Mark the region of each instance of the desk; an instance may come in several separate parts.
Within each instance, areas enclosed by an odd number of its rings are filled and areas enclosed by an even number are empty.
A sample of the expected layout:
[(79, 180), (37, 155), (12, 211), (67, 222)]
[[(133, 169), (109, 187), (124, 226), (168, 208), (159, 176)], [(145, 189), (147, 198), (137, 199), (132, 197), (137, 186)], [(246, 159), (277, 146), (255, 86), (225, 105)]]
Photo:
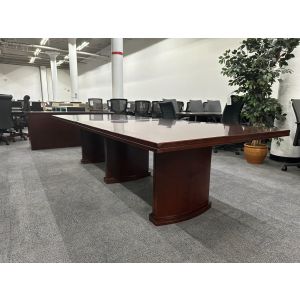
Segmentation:
[(242, 142), (254, 139), (263, 139), (290, 135), (288, 130), (266, 129), (236, 125), (227, 125), (215, 123), (203, 123), (189, 122), (182, 120), (175, 120), (155, 119), (121, 115), (57, 115), (53, 117), (81, 129), (82, 145), (82, 163), (96, 163), (106, 161), (105, 183), (112, 183), (138, 179), (149, 175), (148, 169), (149, 157), (149, 151), (154, 151), (153, 190), (153, 200), (152, 204), (153, 210), (149, 217), (155, 225), (161, 225), (179, 222), (196, 216), (206, 211), (211, 205), (209, 201), (209, 189), (212, 147), (217, 145)]

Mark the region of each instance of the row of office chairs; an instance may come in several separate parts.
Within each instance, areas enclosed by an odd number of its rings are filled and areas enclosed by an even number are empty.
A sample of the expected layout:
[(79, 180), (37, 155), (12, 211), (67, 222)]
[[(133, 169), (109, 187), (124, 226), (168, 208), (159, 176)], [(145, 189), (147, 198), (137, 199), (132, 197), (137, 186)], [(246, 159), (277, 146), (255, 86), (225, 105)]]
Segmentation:
[[(0, 94), (0, 142), (4, 142), (8, 145), (10, 140), (15, 141), (15, 137), (19, 136), (26, 141), (26, 134), (22, 131), (26, 125), (26, 121), (25, 116), (23, 113), (13, 116), (12, 113), (12, 95)], [(5, 134), (9, 134), (6, 137)]]
[[(126, 100), (128, 99), (113, 99), (107, 100), (107, 108), (112, 111), (118, 113), (126, 113), (133, 114), (139, 116), (143, 116), (162, 117), (162, 112), (160, 104), (166, 102), (171, 102), (176, 113), (184, 111), (184, 102), (173, 99), (164, 99), (160, 101), (137, 100), (133, 102)], [(187, 104), (186, 111), (189, 112), (221, 112), (221, 102), (218, 100), (207, 100), (206, 102), (202, 102), (202, 100), (190, 100)], [(89, 98), (88, 102), (90, 110), (91, 111), (103, 110), (104, 106), (101, 98)]]

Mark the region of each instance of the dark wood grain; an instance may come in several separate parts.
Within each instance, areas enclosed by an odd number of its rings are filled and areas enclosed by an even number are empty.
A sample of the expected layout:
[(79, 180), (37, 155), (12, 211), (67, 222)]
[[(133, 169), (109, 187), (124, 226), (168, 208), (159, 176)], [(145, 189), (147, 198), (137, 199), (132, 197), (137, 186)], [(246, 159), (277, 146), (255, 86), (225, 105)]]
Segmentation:
[(53, 116), (86, 129), (98, 133), (105, 137), (120, 141), (143, 149), (161, 153), (175, 151), (191, 149), (196, 149), (202, 147), (211, 147), (219, 145), (244, 142), (256, 139), (264, 139), (289, 135), (289, 130), (272, 128), (270, 129), (256, 127), (237, 125), (226, 125), (218, 123), (205, 123), (189, 122), (182, 120), (169, 120), (145, 118), (137, 118), (133, 116), (115, 115), (113, 117), (108, 115), (103, 115), (103, 120), (93, 120), (91, 115), (78, 115), (74, 116), (70, 115), (60, 116)]
[[(57, 118), (53, 118), (53, 115), (68, 115), (72, 114), (73, 116), (80, 115), (90, 115), (86, 112), (46, 112), (28, 112), (28, 130), (30, 138), (31, 148), (32, 150), (47, 149), (57, 148), (74, 147), (81, 145), (80, 132), (79, 127), (74, 126), (65, 122)], [(102, 115), (102, 113), (94, 114), (92, 115), (95, 116)]]
[[(216, 145), (248, 141), (255, 139), (262, 139), (289, 135), (289, 130), (267, 129), (236, 125), (232, 126), (212, 123), (199, 123), (176, 120), (162, 120), (121, 116), (104, 116), (98, 119), (92, 116), (72, 116), (54, 116), (67, 123), (90, 133), (86, 133), (88, 149), (92, 148), (91, 153), (100, 153), (96, 150), (101, 147), (102, 143), (94, 142), (91, 136), (98, 135), (105, 139), (105, 150), (106, 174), (104, 179), (106, 183), (113, 183), (137, 179), (149, 175), (148, 168), (149, 159), (148, 154), (149, 149), (154, 152), (154, 177), (153, 210), (149, 217), (155, 225), (161, 225), (174, 223), (189, 219), (198, 215), (210, 208), (209, 193), (211, 154), (212, 147)], [(92, 160), (93, 155), (87, 154), (87, 161)]]
[(189, 219), (198, 215), (210, 208), (209, 197), (209, 192), (210, 170), (212, 148), (207, 148), (195, 149), (176, 152), (164, 153), (154, 153), (154, 174), (153, 211), (148, 218), (156, 225), (163, 225), (178, 222)]
[(106, 138), (105, 141), (106, 167), (106, 173), (104, 179), (105, 183), (113, 183), (134, 180), (145, 177), (150, 175), (148, 170), (149, 166), (149, 152), (135, 147), (121, 142)]
[(101, 135), (97, 134), (81, 129), (81, 138), (82, 152), (82, 156), (81, 163), (97, 163), (104, 162), (105, 160), (104, 138)]

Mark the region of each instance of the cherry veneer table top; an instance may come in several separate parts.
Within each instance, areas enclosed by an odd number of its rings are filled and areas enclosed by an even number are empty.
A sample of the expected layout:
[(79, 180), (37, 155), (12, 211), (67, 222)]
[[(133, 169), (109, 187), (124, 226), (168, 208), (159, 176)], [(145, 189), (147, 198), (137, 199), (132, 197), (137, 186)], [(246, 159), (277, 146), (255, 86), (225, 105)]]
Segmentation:
[(139, 117), (124, 115), (101, 115), (97, 114), (83, 115), (79, 114), (71, 115), (64, 115), (60, 114), (51, 116), (74, 124), (80, 127), (100, 134), (104, 136), (156, 152), (167, 152), (206, 147), (210, 147), (218, 145), (250, 141), (254, 139), (263, 139), (290, 135), (288, 130), (279, 130), (275, 128), (269, 129), (265, 129), (256, 127), (237, 125), (227, 125), (219, 123), (206, 123), (190, 122), (183, 120), (176, 120), (156, 119)]

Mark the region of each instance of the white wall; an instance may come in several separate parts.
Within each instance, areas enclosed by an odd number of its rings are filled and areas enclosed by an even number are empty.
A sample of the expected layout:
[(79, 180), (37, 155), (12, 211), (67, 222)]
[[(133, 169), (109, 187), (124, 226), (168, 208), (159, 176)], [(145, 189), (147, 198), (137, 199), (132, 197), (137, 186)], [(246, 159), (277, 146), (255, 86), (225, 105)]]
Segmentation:
[(4, 64), (0, 64), (0, 93), (5, 94), (12, 94), (14, 99), (23, 99), (24, 95), (30, 95), (32, 101), (41, 100), (42, 96), (41, 97), (41, 92), (40, 77), (39, 68), (35, 67), (27, 66), (23, 66)]
[[(234, 89), (228, 86), (228, 79), (221, 75), (221, 67), (218, 61), (218, 57), (227, 49), (232, 49), (239, 46), (241, 39), (166, 39), (139, 51), (124, 57), (124, 96), (130, 100), (142, 99), (157, 100), (164, 98), (175, 98), (178, 100), (187, 101), (190, 99), (220, 99), (224, 104), (230, 94)], [(81, 70), (79, 78), (79, 85), (81, 98), (86, 99), (90, 97), (100, 97), (104, 99), (111, 99), (111, 63), (99, 66), (90, 61), (90, 65), (78, 66)]]
[[(71, 101), (71, 85), (69, 71), (68, 69), (59, 69), (57, 70), (58, 82), (58, 89), (57, 93), (58, 97), (57, 101)], [(48, 93), (49, 101), (52, 101), (52, 86), (51, 73), (51, 69), (47, 67), (47, 75), (48, 89)]]
[[(12, 94), (14, 99), (23, 99), (24, 95), (29, 95), (32, 101), (38, 101), (42, 100), (41, 79), (40, 75), (40, 71), (38, 67), (30, 66), (22, 66), (6, 64), (0, 64), (0, 93), (5, 94)], [(69, 70), (62, 70), (58, 69), (58, 93), (59, 99), (57, 100), (70, 101), (71, 99)], [(50, 69), (47, 69), (47, 76), (49, 99), (52, 100), (52, 94), (51, 74)]]

